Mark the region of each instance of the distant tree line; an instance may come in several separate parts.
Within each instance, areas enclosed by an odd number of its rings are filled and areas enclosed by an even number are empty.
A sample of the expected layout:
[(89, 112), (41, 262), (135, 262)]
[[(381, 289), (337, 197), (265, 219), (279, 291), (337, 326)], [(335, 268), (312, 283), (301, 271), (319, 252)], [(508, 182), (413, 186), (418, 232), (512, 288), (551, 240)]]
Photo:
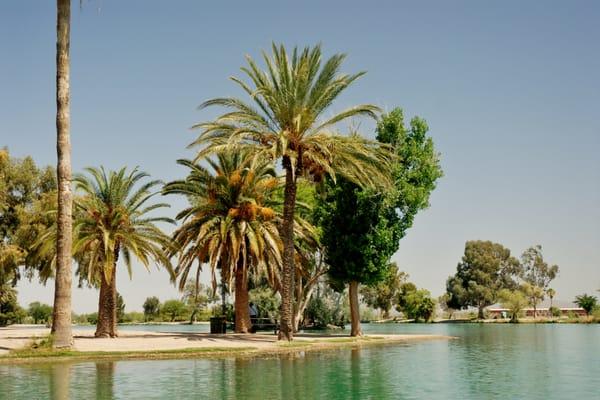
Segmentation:
[(444, 297), (445, 307), (449, 309), (465, 309), (474, 306), (478, 311), (478, 318), (483, 319), (485, 308), (499, 302), (505, 304), (510, 309), (512, 321), (517, 321), (518, 314), (527, 306), (532, 306), (535, 319), (538, 304), (548, 296), (554, 298), (555, 291), (549, 287), (550, 282), (557, 276), (560, 268), (556, 265), (549, 265), (543, 258), (542, 249), (540, 245), (530, 247), (522, 253), (520, 260), (512, 256), (510, 250), (498, 243), (487, 241), (467, 241), (462, 259), (458, 265), (456, 273), (447, 280), (446, 285), (447, 291)]

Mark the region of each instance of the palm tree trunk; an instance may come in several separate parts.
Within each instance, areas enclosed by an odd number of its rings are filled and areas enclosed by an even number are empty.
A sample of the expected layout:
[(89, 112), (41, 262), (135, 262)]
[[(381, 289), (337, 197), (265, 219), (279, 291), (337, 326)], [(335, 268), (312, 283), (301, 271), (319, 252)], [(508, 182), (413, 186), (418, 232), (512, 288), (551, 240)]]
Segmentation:
[(111, 308), (111, 300), (112, 296), (110, 283), (108, 282), (104, 273), (101, 273), (101, 280), (99, 298), (98, 312), (97, 329), (96, 327), (95, 337), (102, 337), (106, 338), (111, 336), (112, 323), (111, 316), (112, 309)]
[(294, 269), (294, 218), (296, 195), (296, 177), (292, 170), (292, 166), (288, 157), (284, 157), (283, 163), (286, 173), (284, 196), (283, 224), (281, 233), (284, 249), (282, 262), (283, 266), (281, 288), (282, 303), (281, 304), (281, 312), (280, 329), (278, 337), (279, 340), (293, 340), (293, 312), (292, 307), (293, 303)]
[(358, 296), (358, 281), (351, 281), (349, 284), (349, 294), (351, 317), (351, 336), (355, 337), (358, 336), (363, 336), (360, 323), (360, 318)]
[(57, 0), (57, 13), (56, 84), (57, 90), (56, 94), (57, 110), (56, 118), (57, 138), (57, 155), (58, 205), (57, 228), (56, 257), (56, 271), (52, 331), (54, 338), (54, 348), (70, 348), (73, 341), (71, 325), (71, 289), (72, 283), (71, 266), (72, 228), (71, 162), (70, 157), (71, 148), (69, 135), (70, 121), (69, 57), (70, 37), (70, 0)]
[(247, 272), (243, 265), (238, 264), (235, 275), (235, 333), (249, 333), (251, 328), (251, 322), (249, 312), (249, 300)]
[(117, 264), (118, 252), (118, 248), (115, 252), (116, 254), (113, 269), (111, 276), (110, 289), (110, 318), (110, 337), (114, 338), (118, 336), (117, 329), (118, 318), (117, 317), (117, 297), (116, 278)]

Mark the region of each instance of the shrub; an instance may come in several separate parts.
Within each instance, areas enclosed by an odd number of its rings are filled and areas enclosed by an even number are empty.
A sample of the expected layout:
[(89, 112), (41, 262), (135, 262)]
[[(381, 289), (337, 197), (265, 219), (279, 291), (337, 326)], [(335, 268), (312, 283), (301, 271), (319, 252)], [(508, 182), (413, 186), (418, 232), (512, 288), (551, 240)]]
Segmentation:
[(92, 325), (96, 325), (98, 321), (98, 316), (97, 312), (86, 314), (87, 322)]
[(557, 307), (553, 307), (555, 306), (551, 307), (550, 307), (549, 311), (551, 316), (554, 317), (560, 317), (561, 315), (561, 310)]

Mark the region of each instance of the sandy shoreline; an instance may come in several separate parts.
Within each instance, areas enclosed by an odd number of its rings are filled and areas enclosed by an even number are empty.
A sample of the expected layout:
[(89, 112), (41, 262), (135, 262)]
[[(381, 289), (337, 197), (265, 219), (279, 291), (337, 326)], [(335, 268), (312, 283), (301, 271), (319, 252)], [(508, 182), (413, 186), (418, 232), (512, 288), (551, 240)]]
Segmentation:
[[(340, 348), (340, 347), (398, 343), (421, 340), (450, 339), (450, 337), (441, 335), (386, 335), (372, 334), (360, 339), (352, 339), (346, 335), (327, 335), (303, 334), (297, 335), (291, 345), (278, 343), (274, 334), (217, 334), (186, 332), (175, 332), (121, 331), (119, 337), (113, 339), (93, 338), (93, 331), (74, 328), (74, 351), (93, 354), (100, 352), (106, 352), (118, 358), (118, 352), (122, 352), (125, 358), (143, 358), (144, 352), (164, 352), (166, 356), (170, 351), (175, 355), (179, 352), (196, 349), (200, 352), (210, 353), (213, 348), (217, 354), (227, 355), (227, 350), (231, 350), (230, 355), (234, 355), (240, 352), (256, 355), (309, 350)], [(0, 329), (0, 356), (9, 354), (10, 350), (16, 350), (24, 348), (37, 338), (41, 338), (49, 334), (49, 328), (26, 328), (15, 326)], [(140, 353), (132, 355), (137, 357), (126, 357), (128, 353)]]

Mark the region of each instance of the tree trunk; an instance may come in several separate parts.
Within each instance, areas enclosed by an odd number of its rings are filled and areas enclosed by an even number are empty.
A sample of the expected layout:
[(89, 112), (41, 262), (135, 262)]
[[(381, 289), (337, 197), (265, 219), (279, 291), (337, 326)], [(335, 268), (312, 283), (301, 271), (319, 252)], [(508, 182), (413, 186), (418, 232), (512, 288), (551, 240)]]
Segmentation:
[(294, 297), (295, 301), (294, 301), (292, 306), (293, 312), (293, 331), (294, 333), (298, 332), (299, 328), (299, 324), (301, 316), (301, 310), (300, 312), (301, 305), (303, 298), (303, 280), (301, 275), (296, 271), (295, 278), (295, 292)]
[(360, 322), (359, 304), (358, 297), (358, 281), (351, 281), (349, 284), (349, 294), (351, 317), (351, 336), (355, 337), (358, 336), (362, 336), (362, 332)]
[(536, 319), (536, 315), (537, 307), (536, 309), (537, 304), (535, 301), (533, 304), (533, 318)]
[(57, 0), (56, 86), (57, 90), (56, 94), (57, 112), (56, 117), (57, 139), (57, 160), (58, 202), (56, 256), (56, 267), (52, 333), (54, 337), (54, 348), (70, 348), (73, 341), (71, 323), (71, 294), (72, 278), (71, 274), (72, 244), (72, 211), (70, 141), (69, 137), (70, 121), (69, 101), (70, 103), (69, 74), (70, 20), (70, 0)]
[(279, 340), (293, 340), (293, 312), (292, 307), (293, 303), (294, 271), (294, 218), (296, 195), (296, 177), (292, 170), (292, 166), (288, 157), (284, 157), (283, 161), (283, 165), (286, 171), (286, 175), (284, 195), (283, 225), (281, 235), (284, 247), (283, 258), (283, 266), (281, 288), (281, 294), (282, 298), (281, 309), (280, 329), (278, 337)]
[(111, 321), (110, 330), (110, 337), (114, 338), (118, 336), (117, 331), (117, 324), (118, 320), (117, 315), (117, 299), (116, 276), (117, 267), (118, 251), (118, 245), (115, 251), (115, 261), (112, 272), (111, 276), (110, 289), (110, 317)]
[(305, 310), (312, 296), (315, 287), (318, 280), (315, 279), (308, 282), (304, 288), (302, 288), (301, 295), (296, 298), (296, 302), (297, 306), (295, 311), (294, 328), (294, 332), (299, 332), (299, 324), (301, 320)]
[(478, 308), (478, 319), (484, 319), (485, 315), (484, 317), (484, 306), (481, 306), (481, 304)]
[(97, 326), (95, 334), (95, 337), (99, 337), (106, 338), (111, 337), (112, 325), (112, 321), (111, 317), (112, 311), (111, 303), (112, 301), (111, 284), (107, 280), (105, 275), (102, 271), (101, 276), (101, 280), (99, 297)]
[(249, 298), (247, 277), (248, 278), (246, 269), (238, 263), (235, 274), (235, 333), (249, 333), (251, 328), (251, 323), (249, 311)]
[(107, 280), (103, 270), (101, 274), (101, 284), (99, 298), (98, 319), (95, 337), (109, 337), (114, 338), (118, 336), (117, 329), (117, 299), (116, 276), (117, 265), (120, 248), (120, 244), (117, 244), (114, 251), (114, 262), (110, 276), (110, 280)]

